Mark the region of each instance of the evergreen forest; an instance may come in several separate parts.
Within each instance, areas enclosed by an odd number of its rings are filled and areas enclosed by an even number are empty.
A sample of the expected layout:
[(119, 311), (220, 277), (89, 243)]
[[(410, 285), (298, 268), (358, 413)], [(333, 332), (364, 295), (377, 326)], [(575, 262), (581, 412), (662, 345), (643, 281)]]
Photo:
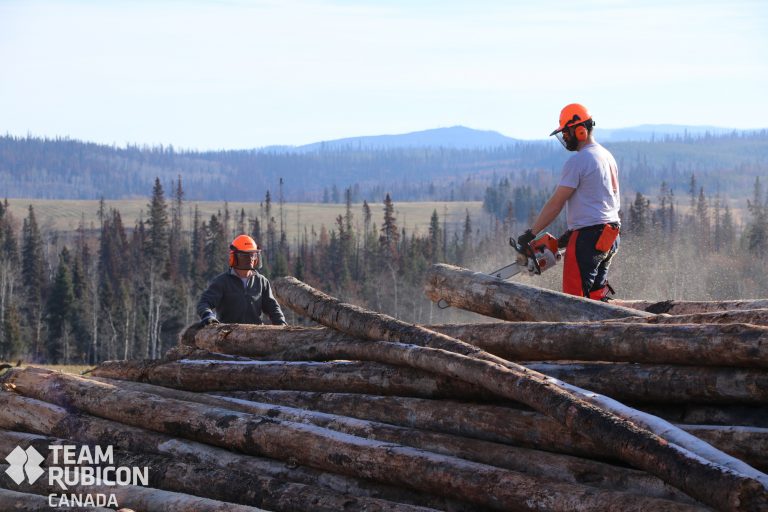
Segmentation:
[[(196, 319), (195, 304), (210, 278), (227, 269), (228, 244), (238, 234), (249, 233), (265, 248), (263, 273), (270, 278), (290, 274), (334, 296), (411, 322), (432, 323), (473, 320), (468, 313), (440, 309), (423, 297), (422, 284), (425, 271), (432, 263), (445, 262), (487, 272), (510, 263), (514, 257), (507, 240), (525, 229), (551, 192), (551, 185), (539, 188), (526, 181), (494, 178), (481, 193), (485, 214), (479, 219), (467, 215), (462, 225), (447, 224), (435, 208), (426, 233), (410, 231), (397, 222), (394, 195), (384, 191), (376, 202), (356, 197), (352, 186), (340, 190), (339, 213), (333, 226), (305, 227), (299, 237), (289, 242), (285, 229), (282, 187), (276, 201), (268, 189), (257, 212), (230, 211), (226, 202), (218, 212), (204, 219), (190, 200), (180, 175), (167, 187), (158, 176), (147, 193), (146, 215), (128, 227), (107, 200), (101, 199), (94, 224), (83, 221), (72, 237), (42, 227), (31, 205), (21, 219), (10, 213), (7, 199), (0, 206), (0, 359), (42, 363), (90, 364), (109, 359), (156, 358), (176, 344), (179, 331)], [(690, 173), (682, 192), (661, 180), (652, 193), (633, 192), (622, 198), (622, 244), (612, 268), (611, 282), (621, 298), (651, 299), (742, 299), (768, 296), (768, 201), (762, 177), (754, 177), (747, 199), (729, 199), (719, 191), (709, 192), (696, 173)], [(540, 276), (515, 276), (520, 280), (559, 290), (560, 268)], [(561, 219), (549, 229), (558, 236), (564, 228)], [(287, 312), (289, 324), (303, 321)]]

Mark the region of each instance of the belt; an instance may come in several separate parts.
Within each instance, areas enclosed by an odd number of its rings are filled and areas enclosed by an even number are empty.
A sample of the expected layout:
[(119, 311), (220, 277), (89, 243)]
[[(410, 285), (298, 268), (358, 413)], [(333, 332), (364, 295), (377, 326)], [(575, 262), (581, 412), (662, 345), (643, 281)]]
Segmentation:
[(617, 228), (620, 228), (620, 223), (616, 222), (611, 222), (613, 223), (605, 223), (579, 228), (572, 231), (592, 231), (596, 230), (603, 229), (603, 227), (607, 225), (611, 225)]

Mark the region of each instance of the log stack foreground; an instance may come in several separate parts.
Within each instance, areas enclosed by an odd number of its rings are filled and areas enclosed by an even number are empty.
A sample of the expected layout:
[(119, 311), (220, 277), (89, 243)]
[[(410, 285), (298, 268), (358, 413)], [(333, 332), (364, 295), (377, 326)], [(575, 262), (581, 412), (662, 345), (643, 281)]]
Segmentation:
[[(158, 361), (113, 361), (102, 364), (84, 378), (37, 368), (11, 369), (4, 374), (0, 402), (0, 454), (31, 444), (44, 454), (51, 444), (114, 445), (117, 464), (151, 466), (149, 488), (121, 488), (120, 505), (143, 510), (163, 510), (163, 500), (179, 500), (173, 510), (355, 510), (416, 511), (535, 510), (539, 511), (768, 510), (768, 380), (768, 329), (757, 325), (717, 323), (683, 324), (654, 322), (658, 315), (638, 311), (631, 321), (615, 320), (627, 311), (582, 302), (563, 311), (585, 316), (577, 323), (552, 316), (558, 301), (537, 290), (525, 322), (427, 326), (409, 324), (341, 302), (288, 277), (272, 282), (280, 303), (326, 327), (293, 327), (226, 325), (188, 328), (180, 346)], [(15, 486), (0, 469), (0, 500), (28, 499), (29, 507), (51, 490), (43, 478), (34, 485)], [(532, 314), (553, 299), (546, 322)], [(511, 303), (526, 305), (524, 293)]]

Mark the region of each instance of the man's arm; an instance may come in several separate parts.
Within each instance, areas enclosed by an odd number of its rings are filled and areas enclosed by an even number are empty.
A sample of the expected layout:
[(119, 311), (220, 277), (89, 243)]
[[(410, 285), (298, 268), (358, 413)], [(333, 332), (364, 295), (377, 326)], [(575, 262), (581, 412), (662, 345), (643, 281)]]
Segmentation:
[(287, 325), (284, 315), (279, 304), (272, 293), (271, 286), (268, 280), (264, 278), (262, 297), (261, 303), (263, 312), (266, 313), (273, 325)]
[(542, 231), (555, 220), (563, 208), (566, 202), (573, 194), (576, 189), (560, 185), (556, 189), (553, 194), (545, 204), (530, 229), (535, 235)]
[(219, 278), (214, 278), (209, 284), (208, 288), (203, 292), (197, 305), (196, 310), (198, 315), (202, 319), (215, 315), (213, 311), (218, 305), (223, 295), (223, 290), (224, 284)]

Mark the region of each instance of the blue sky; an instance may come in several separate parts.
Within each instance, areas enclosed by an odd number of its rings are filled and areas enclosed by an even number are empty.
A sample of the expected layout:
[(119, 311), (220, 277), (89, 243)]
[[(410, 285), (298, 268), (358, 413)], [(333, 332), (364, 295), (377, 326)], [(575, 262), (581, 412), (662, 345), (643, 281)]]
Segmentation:
[(637, 1), (610, 0), (552, 1), (346, 1), (294, 0), (252, 1), (156, 0), (150, 1), (0, 0), (0, 134), (60, 136), (111, 144), (168, 144), (189, 149), (252, 148), (275, 144), (300, 144), (351, 136), (398, 133), (460, 124), (525, 139), (544, 139), (555, 126), (560, 108), (573, 100), (588, 105), (599, 127), (615, 128), (653, 123), (708, 125), (738, 128), (768, 128), (768, 2), (735, 0)]

